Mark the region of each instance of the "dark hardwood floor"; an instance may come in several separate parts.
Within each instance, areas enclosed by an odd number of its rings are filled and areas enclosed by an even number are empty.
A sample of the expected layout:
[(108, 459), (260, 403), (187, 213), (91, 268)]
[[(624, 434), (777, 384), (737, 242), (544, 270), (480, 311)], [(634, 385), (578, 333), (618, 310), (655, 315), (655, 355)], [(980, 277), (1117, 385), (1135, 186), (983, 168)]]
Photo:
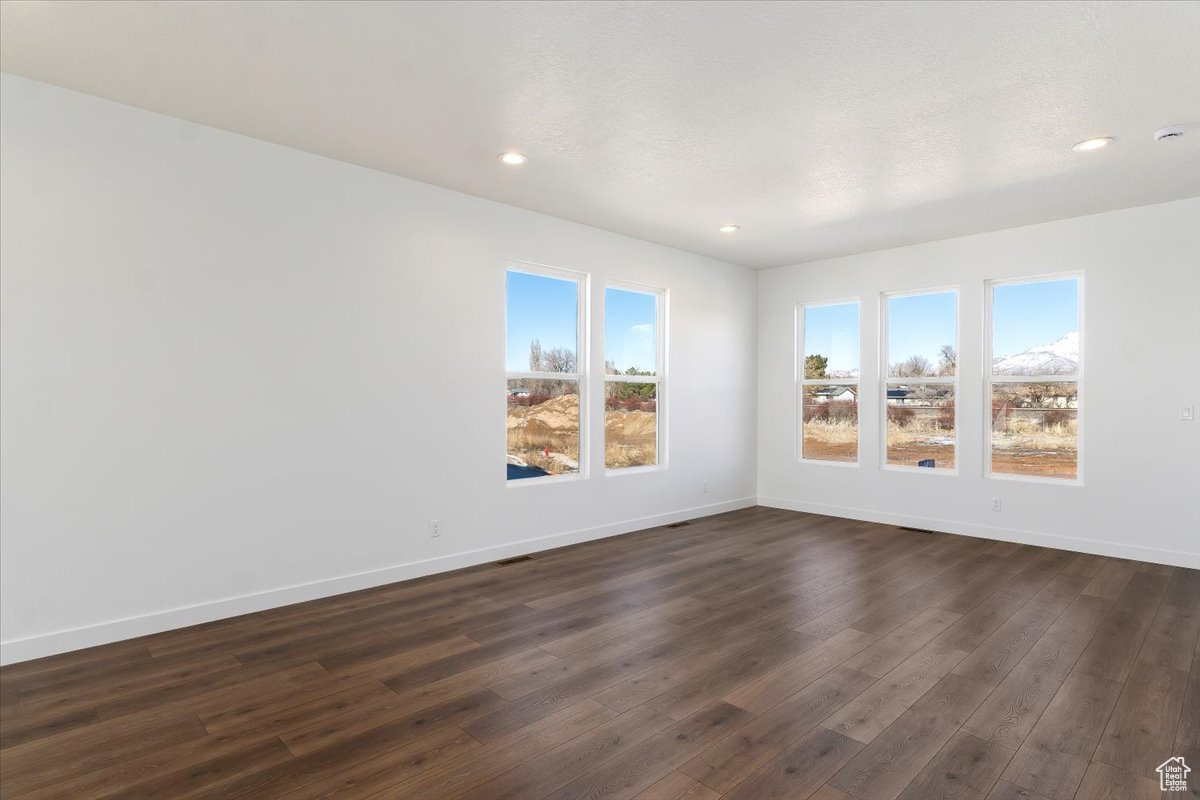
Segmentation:
[(1200, 572), (1142, 563), (760, 508), (537, 554), (532, 560), (468, 569), (11, 666), (0, 669), (0, 793), (5, 798), (398, 798), (486, 800), (757, 800), (788, 799), (1131, 800), (1159, 796), (1156, 766), (1180, 755), (1194, 768), (1189, 796), (1200, 791)]

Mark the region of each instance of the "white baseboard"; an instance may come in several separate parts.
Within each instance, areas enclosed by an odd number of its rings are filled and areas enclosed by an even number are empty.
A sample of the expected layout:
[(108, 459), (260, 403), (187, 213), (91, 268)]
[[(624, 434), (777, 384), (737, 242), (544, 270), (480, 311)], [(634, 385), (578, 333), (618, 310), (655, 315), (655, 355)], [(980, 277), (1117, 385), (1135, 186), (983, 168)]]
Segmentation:
[(762, 506), (899, 526), (913, 527), (941, 532), (1079, 552), (1191, 568), (1200, 568), (1200, 554), (1090, 539), (965, 523), (865, 509), (760, 496), (757, 502)]
[(176, 608), (26, 638), (0, 642), (0, 665), (23, 661), (307, 601), (322, 598), (526, 554), (754, 506), (757, 498), (748, 497), (739, 499), (516, 542), (415, 562)]

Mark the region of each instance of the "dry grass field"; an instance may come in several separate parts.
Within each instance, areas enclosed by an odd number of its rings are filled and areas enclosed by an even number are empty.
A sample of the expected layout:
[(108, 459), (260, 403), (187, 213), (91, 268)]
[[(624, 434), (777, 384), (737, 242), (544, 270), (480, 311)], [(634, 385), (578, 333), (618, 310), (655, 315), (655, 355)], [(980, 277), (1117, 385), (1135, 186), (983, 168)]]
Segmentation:
[[(992, 433), (991, 468), (994, 473), (1034, 477), (1073, 478), (1077, 476), (1077, 428), (1074, 410), (1049, 410), (1020, 409), (1010, 411), (997, 423)], [(919, 461), (933, 459), (937, 468), (953, 469), (957, 463), (952, 411), (948, 415), (940, 408), (912, 408), (913, 416), (893, 414), (887, 425), (887, 461), (888, 465), (916, 467)], [(824, 419), (811, 414), (803, 424), (803, 455), (804, 459), (852, 463), (858, 459), (858, 420), (844, 413), (839, 419)]]
[[(578, 472), (579, 450), (579, 409), (578, 396), (571, 393), (529, 405), (510, 403), (507, 410), (507, 452), (528, 464), (555, 475)], [(605, 466), (610, 469), (657, 464), (657, 413), (652, 411), (618, 409), (605, 411)]]
[(810, 460), (819, 460), (852, 463), (856, 461), (858, 456), (858, 427), (856, 421), (821, 421), (805, 421), (803, 428), (803, 458)]
[(1075, 478), (1078, 472), (1077, 453), (1077, 423), (1075, 411), (1059, 411), (1049, 418), (1042, 412), (1010, 413), (1002, 424), (994, 425), (992, 435), (992, 472), (1036, 477)]

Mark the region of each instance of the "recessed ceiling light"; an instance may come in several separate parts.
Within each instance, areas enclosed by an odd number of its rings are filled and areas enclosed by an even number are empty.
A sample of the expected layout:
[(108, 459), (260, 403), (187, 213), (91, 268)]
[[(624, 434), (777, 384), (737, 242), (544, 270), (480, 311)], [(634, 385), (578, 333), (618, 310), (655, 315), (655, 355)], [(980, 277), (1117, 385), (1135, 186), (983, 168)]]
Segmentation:
[(527, 156), (517, 152), (505, 152), (500, 155), (499, 158), (504, 164), (512, 166), (517, 166), (525, 164), (528, 160)]
[(1181, 137), (1184, 135), (1186, 128), (1181, 125), (1170, 125), (1160, 129), (1155, 133), (1154, 137), (1156, 141), (1165, 141)]
[(728, 234), (734, 233), (740, 230), (740, 226), (731, 224), (720, 226), (719, 230), (720, 232)]
[(1109, 145), (1114, 140), (1110, 137), (1099, 137), (1081, 141), (1073, 146), (1072, 150), (1076, 152), (1086, 152), (1101, 149)]

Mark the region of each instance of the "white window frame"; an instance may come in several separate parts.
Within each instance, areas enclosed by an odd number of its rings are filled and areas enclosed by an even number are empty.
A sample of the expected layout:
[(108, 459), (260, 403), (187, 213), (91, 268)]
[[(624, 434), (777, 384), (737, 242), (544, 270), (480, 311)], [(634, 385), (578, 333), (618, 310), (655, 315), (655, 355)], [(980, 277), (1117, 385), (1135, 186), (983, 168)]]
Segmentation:
[[(607, 305), (607, 289), (652, 295), (655, 299), (655, 323), (657, 339), (657, 362), (654, 376), (633, 376), (604, 374), (601, 389), (601, 407), (607, 414), (607, 384), (612, 383), (656, 383), (656, 464), (611, 468), (603, 466), (607, 477), (630, 475), (667, 470), (668, 465), (667, 430), (667, 359), (668, 303), (669, 291), (665, 288), (620, 281), (609, 281), (604, 284), (605, 325), (603, 329), (606, 335)], [(607, 365), (607, 342), (605, 338), (603, 359)]]
[(509, 380), (543, 380), (576, 381), (579, 399), (579, 469), (573, 474), (551, 475), (513, 480), (505, 479), (506, 487), (513, 488), (583, 480), (588, 477), (589, 454), (589, 404), (588, 382), (590, 365), (589, 314), (587, 299), (590, 295), (590, 274), (582, 272), (527, 262), (510, 262), (505, 266), (504, 297), (504, 350), (506, 360), (508, 349), (508, 314), (507, 273), (515, 272), (576, 282), (577, 291), (576, 371), (572, 373), (556, 373), (536, 371), (505, 370), (505, 390)]
[[(861, 297), (851, 297), (815, 302), (797, 302), (795, 308), (795, 334), (794, 339), (796, 343), (794, 409), (793, 419), (796, 423), (796, 460), (801, 463), (850, 468), (858, 468), (862, 461), (863, 440), (861, 434), (862, 382), (863, 303)], [(858, 425), (856, 459), (852, 462), (836, 461), (804, 457), (803, 449), (804, 427), (803, 415), (804, 391), (807, 386), (851, 386), (855, 390)], [(806, 345), (804, 340), (805, 322), (805, 309), (843, 305), (856, 304), (858, 308), (859, 362), (857, 378), (809, 379), (805, 377), (805, 363)]]
[[(1081, 270), (988, 280), (985, 285), (984, 307), (983, 412), (984, 425), (983, 474), (985, 479), (1040, 483), (1058, 486), (1082, 486), (1084, 474), (1084, 373), (1086, 358), (1085, 351), (1084, 274)], [(1075, 383), (1076, 389), (1076, 478), (1059, 478), (992, 472), (992, 429), (991, 402), (993, 385), (999, 383)], [(1051, 375), (992, 375), (994, 325), (993, 312), (995, 287), (1000, 286), (1059, 281), (1069, 279), (1077, 279), (1077, 323), (1079, 338), (1079, 362), (1075, 376)]]
[[(890, 471), (955, 476), (959, 475), (960, 455), (960, 444), (959, 429), (961, 410), (959, 399), (959, 369), (957, 363), (954, 377), (936, 376), (913, 378), (894, 378), (889, 376), (892, 355), (888, 348), (889, 332), (888, 301), (892, 298), (913, 297), (949, 293), (955, 293), (955, 339), (954, 344), (956, 355), (960, 353), (961, 331), (961, 294), (958, 285), (925, 289), (884, 292), (880, 297), (880, 371), (881, 375), (880, 444), (880, 463), (882, 469)], [(951, 469), (941, 468), (928, 468), (889, 464), (887, 443), (888, 429), (888, 387), (893, 384), (918, 385), (948, 385), (953, 387), (955, 408), (954, 435), (955, 466)]]

